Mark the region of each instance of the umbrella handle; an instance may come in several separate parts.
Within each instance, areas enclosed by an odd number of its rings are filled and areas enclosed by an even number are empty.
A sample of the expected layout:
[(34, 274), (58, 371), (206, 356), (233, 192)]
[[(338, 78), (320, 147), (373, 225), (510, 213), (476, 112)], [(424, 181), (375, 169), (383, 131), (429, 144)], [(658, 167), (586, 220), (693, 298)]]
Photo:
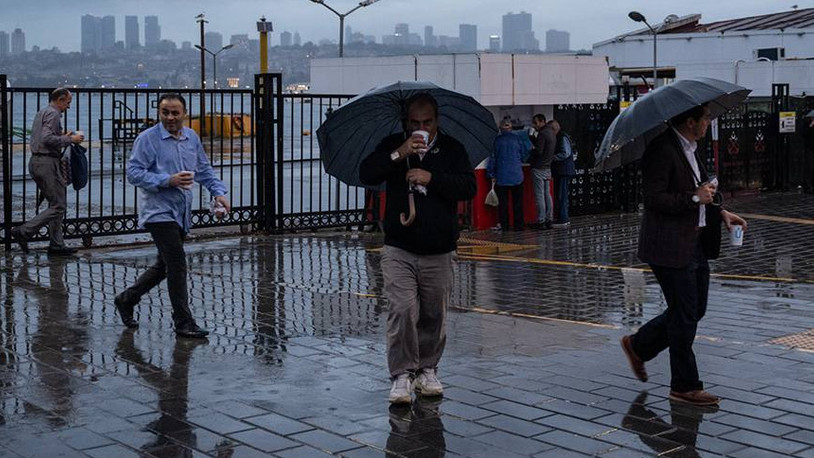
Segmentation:
[(414, 221), (416, 216), (415, 211), (415, 206), (414, 195), (411, 191), (408, 195), (409, 217), (406, 217), (403, 211), (400, 215), (401, 224), (404, 226), (410, 226)]

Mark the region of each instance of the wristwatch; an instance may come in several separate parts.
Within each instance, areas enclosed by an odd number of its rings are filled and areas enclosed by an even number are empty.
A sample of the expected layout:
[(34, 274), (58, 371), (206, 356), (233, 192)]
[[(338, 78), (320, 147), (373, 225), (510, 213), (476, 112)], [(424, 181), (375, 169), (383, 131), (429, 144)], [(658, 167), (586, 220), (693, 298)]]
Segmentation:
[(401, 157), (399, 152), (397, 151), (395, 151), (391, 153), (390, 157), (392, 161), (398, 161), (400, 158)]
[(697, 204), (700, 203), (700, 198), (698, 195), (694, 194), (693, 194), (691, 198), (692, 202)]

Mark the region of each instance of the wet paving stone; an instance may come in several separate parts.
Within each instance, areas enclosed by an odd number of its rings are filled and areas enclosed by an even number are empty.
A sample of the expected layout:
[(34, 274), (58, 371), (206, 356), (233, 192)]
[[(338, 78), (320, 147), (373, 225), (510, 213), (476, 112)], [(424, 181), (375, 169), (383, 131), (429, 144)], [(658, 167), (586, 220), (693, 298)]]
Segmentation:
[(773, 339), (814, 331), (814, 223), (814, 196), (795, 194), (770, 195), (726, 200), (730, 209), (751, 216), (743, 248), (726, 248), (714, 263), (708, 313), (700, 323), (695, 350), (707, 388), (724, 398), (717, 413), (668, 403), (669, 365), (666, 352), (647, 364), (652, 380), (641, 384), (632, 377), (617, 340), (666, 309), (658, 284), (635, 255), (640, 215), (634, 213), (575, 217), (571, 229), (497, 234), (490, 231), (463, 233), (461, 244), (506, 243), (498, 253), (461, 251), (449, 316), (447, 349), (439, 370), (447, 397), (434, 401), (418, 400), (408, 409), (389, 409), (384, 334), (388, 309), (380, 268), (381, 234), (337, 232), (274, 236), (249, 236), (193, 241), (188, 244), (191, 309), (201, 324), (214, 331), (207, 340), (193, 342), (174, 338), (168, 296), (163, 285), (144, 297), (135, 312), (141, 328), (126, 332), (112, 306), (112, 299), (152, 262), (154, 248), (146, 246), (85, 250), (77, 258), (50, 258), (38, 251), (25, 256), (13, 250), (0, 260), (0, 456), (165, 457), (339, 456), (608, 457), (814, 457), (814, 353), (776, 343)]

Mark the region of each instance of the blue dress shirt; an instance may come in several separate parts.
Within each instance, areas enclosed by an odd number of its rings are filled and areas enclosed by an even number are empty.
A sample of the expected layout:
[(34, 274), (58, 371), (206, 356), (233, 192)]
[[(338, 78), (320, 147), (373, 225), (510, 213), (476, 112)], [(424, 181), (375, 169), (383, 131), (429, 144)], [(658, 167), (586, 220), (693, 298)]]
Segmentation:
[(227, 194), (226, 186), (217, 177), (207, 158), (199, 137), (194, 130), (183, 127), (179, 138), (175, 138), (164, 128), (163, 124), (159, 123), (139, 134), (134, 143), (131, 157), (126, 168), (128, 182), (141, 189), (140, 196), (139, 227), (143, 229), (146, 223), (167, 222), (176, 222), (187, 234), (191, 226), (191, 206), (194, 192), (178, 187), (171, 187), (169, 183), (172, 175), (182, 171), (195, 171), (194, 181), (207, 188), (213, 197)]

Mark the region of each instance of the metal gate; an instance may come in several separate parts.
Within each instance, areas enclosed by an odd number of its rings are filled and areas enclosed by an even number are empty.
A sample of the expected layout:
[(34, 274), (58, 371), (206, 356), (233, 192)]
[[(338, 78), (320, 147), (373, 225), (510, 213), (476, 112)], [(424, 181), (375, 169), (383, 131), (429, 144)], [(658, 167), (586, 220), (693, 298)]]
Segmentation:
[[(258, 164), (264, 164), (255, 148), (254, 90), (216, 90), (96, 89), (72, 88), (73, 102), (62, 121), (65, 130), (85, 130), (88, 148), (89, 178), (87, 186), (78, 192), (68, 188), (68, 202), (64, 228), (65, 238), (81, 238), (87, 247), (95, 237), (136, 233), (139, 197), (135, 188), (126, 181), (125, 168), (135, 138), (139, 133), (157, 122), (157, 102), (160, 95), (167, 92), (178, 92), (186, 99), (189, 117), (187, 125), (200, 133), (204, 147), (218, 176), (226, 184), (233, 210), (224, 220), (218, 221), (208, 211), (210, 196), (202, 189), (196, 193), (192, 217), (194, 228), (235, 225), (248, 228), (260, 225), (264, 220), (262, 187), (257, 186), (260, 179)], [(36, 112), (48, 105), (49, 88), (10, 88), (5, 75), (0, 75), (0, 146), (2, 157), (3, 194), (2, 203), (2, 236), (6, 249), (10, 248), (10, 229), (32, 218), (42, 208), (37, 206), (37, 188), (28, 172), (30, 129)], [(47, 227), (43, 227), (33, 240), (48, 240)], [(201, 107), (205, 110), (202, 118)]]

